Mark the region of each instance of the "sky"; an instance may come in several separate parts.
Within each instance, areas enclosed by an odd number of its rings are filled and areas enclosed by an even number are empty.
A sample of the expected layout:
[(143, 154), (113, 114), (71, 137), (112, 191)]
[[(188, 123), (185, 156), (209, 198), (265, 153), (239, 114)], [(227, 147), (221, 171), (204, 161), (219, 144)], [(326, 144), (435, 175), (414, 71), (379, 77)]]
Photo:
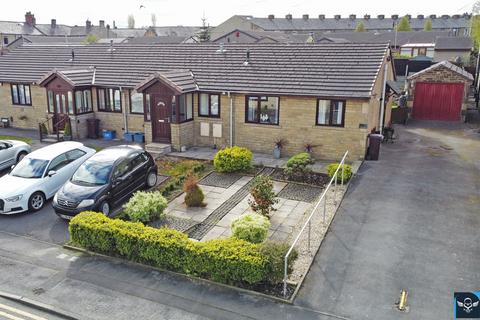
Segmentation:
[(57, 24), (78, 25), (84, 25), (88, 18), (94, 25), (98, 25), (98, 20), (104, 20), (112, 26), (114, 21), (118, 27), (126, 27), (128, 14), (133, 14), (135, 18), (135, 27), (151, 26), (151, 14), (155, 13), (157, 20), (157, 26), (190, 25), (201, 25), (201, 18), (205, 15), (208, 24), (213, 26), (222, 22), (235, 14), (251, 15), (259, 17), (265, 17), (271, 13), (280, 18), (290, 13), (295, 17), (300, 17), (304, 14), (308, 14), (312, 17), (316, 17), (320, 14), (324, 14), (328, 17), (337, 14), (344, 16), (354, 13), (358, 16), (384, 14), (388, 16), (394, 14), (404, 15), (431, 14), (459, 14), (471, 11), (472, 6), (475, 1), (461, 0), (457, 1), (435, 0), (406, 0), (396, 1), (374, 0), (337, 0), (333, 1), (321, 0), (250, 0), (246, 1), (204, 0), (189, 1), (185, 0), (55, 0), (22, 0), (18, 1), (6, 0), (0, 0), (4, 2), (0, 14), (0, 20), (23, 21), (25, 12), (30, 11), (34, 14), (38, 23), (49, 23), (52, 18), (57, 19)]

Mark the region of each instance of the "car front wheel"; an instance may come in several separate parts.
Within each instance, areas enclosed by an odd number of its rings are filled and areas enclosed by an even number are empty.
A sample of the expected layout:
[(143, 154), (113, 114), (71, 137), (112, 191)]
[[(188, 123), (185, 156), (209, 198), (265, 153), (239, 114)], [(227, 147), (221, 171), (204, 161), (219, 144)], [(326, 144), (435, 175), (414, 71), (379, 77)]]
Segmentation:
[(17, 156), (16, 163), (20, 162), (27, 154), (27, 152), (20, 152)]
[(100, 206), (100, 210), (104, 215), (108, 217), (110, 213), (110, 207), (107, 201), (103, 201)]
[(152, 171), (147, 174), (146, 183), (147, 188), (152, 188), (156, 185), (157, 181), (157, 176), (156, 172)]
[(34, 212), (38, 211), (43, 208), (44, 205), (46, 200), (44, 194), (41, 192), (34, 192), (30, 197), (28, 202), (29, 210)]

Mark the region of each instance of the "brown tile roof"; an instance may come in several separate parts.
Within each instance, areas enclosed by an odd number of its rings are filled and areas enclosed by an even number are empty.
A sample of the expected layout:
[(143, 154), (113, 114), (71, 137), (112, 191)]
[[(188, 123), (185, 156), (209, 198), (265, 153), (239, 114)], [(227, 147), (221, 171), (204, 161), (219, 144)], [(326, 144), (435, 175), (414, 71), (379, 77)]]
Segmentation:
[(49, 82), (56, 76), (63, 78), (65, 81), (74, 87), (85, 86), (90, 86), (95, 84), (95, 79), (96, 71), (94, 67), (90, 67), (86, 68), (74, 68), (62, 70), (54, 70), (50, 72), (40, 79), (37, 83), (42, 86), (45, 85)]
[[(372, 88), (388, 48), (388, 44), (274, 44), (224, 45), (225, 51), (219, 54), (219, 45), (207, 44), (146, 45), (115, 44), (113, 52), (107, 45), (94, 45), (74, 47), (75, 59), (71, 61), (72, 47), (51, 46), (22, 46), (0, 57), (0, 82), (36, 82), (46, 74), (54, 69), (96, 67), (96, 86), (119, 86), (133, 88), (150, 76), (157, 72), (180, 70), (191, 70), (200, 91), (223, 91), (257, 93), (335, 97), (370, 97)], [(245, 64), (247, 50), (251, 51), (249, 63)]]

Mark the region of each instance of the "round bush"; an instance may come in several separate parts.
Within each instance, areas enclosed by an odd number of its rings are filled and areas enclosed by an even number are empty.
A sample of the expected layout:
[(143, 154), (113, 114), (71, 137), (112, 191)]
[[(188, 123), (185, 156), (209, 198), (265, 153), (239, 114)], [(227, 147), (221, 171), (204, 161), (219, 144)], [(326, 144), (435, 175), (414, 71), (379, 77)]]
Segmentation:
[(159, 218), (163, 218), (164, 214), (163, 212), (167, 205), (167, 201), (160, 192), (147, 192), (139, 191), (134, 194), (130, 199), (123, 207), (125, 212), (131, 221), (138, 222), (149, 222)]
[(260, 243), (265, 241), (270, 225), (269, 219), (257, 213), (248, 213), (242, 215), (236, 219), (232, 222), (231, 227), (233, 237), (239, 239), (247, 241), (253, 243)]
[(205, 206), (204, 201), (204, 195), (202, 189), (198, 185), (198, 180), (193, 174), (189, 174), (185, 180), (183, 187), (185, 193), (185, 204), (189, 207), (201, 207)]
[[(337, 183), (342, 181), (342, 166), (344, 171), (343, 176), (343, 181), (344, 183), (348, 181), (349, 181), (352, 176), (352, 169), (351, 165), (345, 164), (341, 166), (337, 175)], [(332, 178), (335, 173), (335, 172), (339, 166), (339, 163), (333, 163), (327, 166), (327, 172), (329, 177)]]
[(233, 172), (245, 170), (251, 168), (251, 164), (253, 156), (252, 152), (246, 148), (235, 146), (231, 147), (228, 147), (218, 151), (214, 158), (214, 165), (215, 169), (219, 172)]

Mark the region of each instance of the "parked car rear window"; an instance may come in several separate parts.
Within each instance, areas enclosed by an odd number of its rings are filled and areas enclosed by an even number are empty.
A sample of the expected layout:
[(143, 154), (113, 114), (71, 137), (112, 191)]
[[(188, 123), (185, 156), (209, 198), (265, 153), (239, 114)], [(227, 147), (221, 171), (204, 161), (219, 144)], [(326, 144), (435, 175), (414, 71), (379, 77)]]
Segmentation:
[(20, 161), (10, 174), (11, 175), (16, 177), (27, 178), (41, 178), (48, 164), (48, 160), (44, 160), (29, 158), (25, 158), (21, 161)]
[(109, 178), (112, 168), (112, 163), (99, 162), (92, 160), (88, 160), (80, 166), (72, 177), (71, 182), (76, 184), (99, 185), (104, 185), (108, 183)]

